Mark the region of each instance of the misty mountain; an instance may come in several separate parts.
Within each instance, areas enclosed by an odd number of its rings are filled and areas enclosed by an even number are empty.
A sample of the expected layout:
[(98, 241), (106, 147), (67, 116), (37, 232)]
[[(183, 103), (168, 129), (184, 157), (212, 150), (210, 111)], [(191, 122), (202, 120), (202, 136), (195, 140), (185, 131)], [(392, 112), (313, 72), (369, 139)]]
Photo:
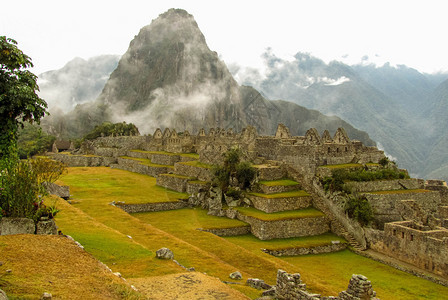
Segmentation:
[(76, 58), (70, 61), (61, 69), (42, 73), (38, 77), (38, 83), (40, 87), (40, 91), (39, 96), (46, 100), (49, 106), (50, 111), (60, 111), (67, 112), (73, 110), (75, 105), (93, 101), (99, 96), (110, 74), (116, 67), (120, 57), (117, 55), (102, 55), (85, 60), (81, 58)]
[(286, 101), (269, 101), (252, 87), (239, 85), (216, 53), (209, 49), (205, 39), (193, 17), (184, 10), (170, 9), (141, 30), (130, 43), (128, 50), (121, 58), (116, 68), (111, 74), (102, 92), (95, 101), (76, 106), (73, 112), (53, 123), (51, 129), (64, 131), (66, 135), (81, 135), (104, 121), (120, 122), (124, 120), (136, 124), (141, 133), (153, 133), (156, 128), (175, 128), (195, 133), (201, 128), (210, 128), (214, 127), (229, 128), (239, 131), (247, 125), (254, 125), (260, 134), (273, 134), (280, 122), (289, 127), (292, 134), (303, 134), (313, 126), (321, 132), (326, 129), (334, 132), (338, 127), (344, 127), (351, 138), (361, 140), (367, 145), (375, 144), (365, 132), (360, 131), (338, 117), (327, 117), (317, 111), (308, 109)]
[[(391, 67), (388, 63), (382, 67), (358, 65), (350, 66), (335, 61), (327, 63), (306, 53), (297, 53), (292, 60), (286, 60), (276, 57), (269, 49), (263, 56), (267, 72), (263, 77), (257, 70), (241, 69), (232, 65), (232, 72), (240, 81), (257, 88), (270, 99), (285, 99), (312, 109), (316, 109), (327, 115), (338, 115), (358, 128), (367, 132), (390, 155), (397, 160), (400, 166), (408, 169), (417, 176), (428, 176), (436, 165), (444, 161), (444, 157), (448, 158), (448, 154), (431, 155), (433, 148), (438, 151), (435, 145), (439, 143), (434, 122), (435, 114), (445, 115), (441, 102), (430, 95), (441, 81), (447, 78), (448, 74), (422, 74), (416, 70), (405, 66)], [(429, 157), (438, 162), (431, 167), (427, 165)], [(437, 177), (448, 178), (448, 172)], [(438, 106), (435, 110), (429, 111), (429, 107)], [(441, 90), (438, 95), (443, 94)]]
[(431, 150), (425, 163), (424, 171), (434, 178), (447, 178), (448, 170), (448, 157), (447, 153), (448, 145), (448, 80), (444, 80), (431, 94), (428, 101), (428, 109), (424, 111), (431, 118), (433, 131), (427, 134), (431, 134), (432, 138)]

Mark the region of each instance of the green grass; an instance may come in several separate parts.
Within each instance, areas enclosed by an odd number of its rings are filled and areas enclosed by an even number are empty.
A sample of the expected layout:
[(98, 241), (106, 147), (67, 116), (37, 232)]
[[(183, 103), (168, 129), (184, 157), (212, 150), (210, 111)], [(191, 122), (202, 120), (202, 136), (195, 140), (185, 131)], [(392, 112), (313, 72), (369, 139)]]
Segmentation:
[(314, 208), (309, 208), (298, 210), (286, 211), (282, 212), (268, 213), (249, 207), (250, 208), (242, 207), (237, 207), (236, 210), (245, 215), (253, 217), (261, 220), (268, 221), (284, 220), (288, 219), (307, 218), (313, 218), (325, 216), (322, 212)]
[[(252, 236), (228, 237), (222, 238), (209, 233), (196, 230), (198, 228), (212, 228), (216, 226), (236, 226), (239, 221), (209, 216), (201, 209), (186, 209), (129, 215), (120, 209), (107, 204), (113, 200), (136, 197), (134, 195), (151, 193), (156, 197), (166, 198), (158, 201), (163, 203), (167, 197), (166, 192), (159, 194), (154, 178), (126, 171), (99, 167), (100, 168), (69, 168), (68, 174), (61, 177), (61, 183), (70, 185), (75, 204), (71, 205), (61, 200), (63, 205), (57, 205), (61, 210), (56, 219), (57, 224), (65, 234), (72, 235), (85, 246), (87, 251), (106, 262), (114, 270), (129, 278), (161, 275), (185, 271), (170, 261), (154, 259), (154, 252), (161, 247), (169, 247), (174, 253), (175, 259), (187, 267), (194, 266), (196, 270), (229, 281), (228, 275), (235, 270), (240, 270), (245, 278), (261, 278), (271, 285), (275, 283), (277, 270), (282, 269), (291, 273), (301, 273), (302, 279), (311, 291), (325, 295), (337, 295), (340, 291), (346, 290), (351, 274), (362, 274), (368, 277), (380, 299), (443, 299), (448, 293), (448, 288), (408, 274), (347, 251), (343, 251), (327, 254), (277, 258), (262, 252), (259, 248), (270, 248), (318, 244), (334, 238), (331, 234), (305, 238), (260, 241)], [(229, 285), (254, 298), (259, 297), (260, 293), (246, 287)], [(251, 209), (239, 208), (243, 211), (260, 216), (286, 216), (281, 213), (267, 214)], [(311, 214), (324, 215), (319, 211), (307, 209), (288, 213)], [(132, 236), (131, 240), (126, 235)]]
[(429, 190), (421, 189), (408, 189), (406, 190), (391, 190), (381, 191), (377, 191), (367, 192), (370, 194), (378, 194), (382, 195), (393, 194), (399, 194), (418, 193), (423, 193), (430, 192)]
[(306, 191), (302, 190), (296, 190), (298, 191), (293, 191), (277, 193), (270, 194), (256, 193), (249, 193), (249, 195), (270, 199), (285, 198), (300, 197), (311, 196)]
[(291, 186), (298, 185), (299, 183), (293, 180), (287, 179), (280, 179), (282, 180), (264, 181), (259, 181), (259, 184), (267, 186)]
[(182, 164), (196, 167), (208, 169), (212, 169), (213, 167), (213, 166), (209, 164), (203, 163), (197, 160), (193, 160), (195, 161), (181, 162), (179, 163)]
[(297, 266), (298, 270), (302, 275), (302, 280), (307, 283), (307, 287), (313, 291), (327, 290), (326, 295), (335, 295), (337, 291), (346, 290), (349, 280), (353, 274), (361, 274), (367, 277), (372, 283), (374, 289), (377, 293), (377, 297), (381, 299), (448, 299), (448, 288), (395, 269), (391, 267), (353, 253), (347, 250), (326, 254), (298, 256), (294, 257), (282, 257), (279, 259)]
[(327, 245), (331, 244), (332, 241), (339, 241), (343, 243), (346, 242), (344, 239), (332, 233), (325, 233), (325, 234), (314, 236), (283, 239), (274, 239), (267, 241), (260, 240), (252, 235), (251, 234), (231, 237), (225, 237), (225, 239), (243, 247), (247, 249), (251, 249), (254, 251), (259, 251), (260, 248), (273, 250), (293, 248), (312, 247)]
[[(190, 222), (193, 218), (196, 227), (199, 228), (208, 229), (231, 228), (238, 227), (247, 226), (248, 224), (239, 220), (216, 216), (208, 215), (206, 210), (198, 208), (185, 208), (166, 212), (160, 212), (160, 215), (169, 215), (169, 220), (178, 219), (183, 220), (187, 223), (189, 223), (189, 219), (185, 219), (185, 215), (191, 217)], [(143, 219), (151, 220), (151, 222), (155, 222), (155, 213), (136, 213), (132, 215), (138, 218)]]
[(126, 156), (122, 156), (119, 158), (134, 160), (134, 161), (138, 161), (140, 164), (145, 165), (152, 167), (166, 168), (170, 168), (173, 169), (174, 167), (175, 166), (168, 165), (156, 164), (152, 163), (150, 159), (138, 158)]
[(64, 184), (69, 185), (71, 194), (75, 195), (76, 200), (81, 201), (85, 198), (95, 195), (108, 203), (113, 202), (123, 201), (127, 204), (166, 202), (178, 201), (178, 199), (187, 199), (189, 194), (173, 191), (156, 185), (156, 178), (140, 174), (117, 169), (113, 169), (105, 167), (88, 168), (80, 167), (69, 168), (69, 173), (62, 175), (60, 179)]
[(362, 164), (356, 164), (353, 163), (349, 164), (341, 164), (329, 165), (319, 166), (323, 168), (335, 169), (352, 168), (361, 168), (362, 166)]

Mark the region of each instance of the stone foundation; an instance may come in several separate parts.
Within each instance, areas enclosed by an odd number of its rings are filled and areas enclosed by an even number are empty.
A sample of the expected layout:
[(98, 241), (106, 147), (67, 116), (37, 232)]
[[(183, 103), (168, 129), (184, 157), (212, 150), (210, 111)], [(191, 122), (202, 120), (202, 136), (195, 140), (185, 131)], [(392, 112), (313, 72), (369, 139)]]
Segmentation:
[(283, 249), (277, 249), (273, 250), (269, 249), (263, 249), (262, 251), (266, 253), (277, 257), (284, 256), (293, 256), (313, 254), (318, 254), (335, 252), (343, 250), (347, 248), (347, 243), (335, 243), (333, 244), (311, 247), (289, 248)]
[(33, 219), (25, 218), (15, 218), (3, 217), (0, 221), (0, 235), (28, 234), (36, 234), (45, 235), (49, 234), (56, 235), (57, 231), (56, 225), (53, 219), (39, 221), (36, 225)]
[(181, 201), (175, 201), (173, 202), (163, 202), (153, 203), (131, 204), (115, 204), (115, 205), (123, 210), (128, 213), (152, 212), (171, 210), (179, 209), (184, 208), (189, 206), (187, 202)]
[(259, 193), (270, 194), (279, 193), (292, 191), (301, 189), (300, 188), (300, 184), (286, 186), (282, 185), (277, 185), (271, 186), (260, 184), (259, 184), (257, 189)]
[(317, 235), (322, 234), (330, 230), (328, 218), (324, 217), (288, 219), (283, 220), (265, 221), (250, 216), (246, 216), (238, 212), (237, 217), (238, 219), (251, 225), (251, 230), (252, 234), (261, 240), (268, 240), (278, 238), (287, 238)]
[(171, 174), (160, 174), (157, 178), (157, 185), (160, 186), (179, 192), (186, 192), (187, 190), (188, 182), (192, 180), (192, 178), (184, 176), (177, 175)]
[(205, 229), (199, 228), (198, 230), (202, 231), (209, 232), (218, 236), (225, 237), (230, 236), (234, 236), (243, 235), (251, 233), (251, 227), (249, 226), (239, 226), (241, 227), (223, 228), (213, 228)]
[(350, 187), (351, 187), (354, 192), (358, 192), (381, 191), (399, 190), (410, 189), (424, 189), (424, 179), (400, 179), (398, 180), (381, 180), (377, 181), (355, 182), (349, 182), (345, 184)]
[(273, 198), (266, 198), (252, 195), (248, 195), (248, 197), (252, 203), (255, 208), (264, 212), (269, 213), (284, 211), (291, 210), (296, 210), (310, 207), (312, 203), (312, 196), (295, 197)]
[(188, 165), (181, 162), (174, 165), (175, 168), (174, 171), (177, 174), (190, 177), (194, 177), (202, 181), (209, 181), (209, 182), (213, 180), (214, 176), (211, 169), (193, 166)]
[(128, 171), (146, 175), (154, 177), (156, 177), (160, 174), (168, 173), (168, 172), (172, 170), (173, 169), (169, 167), (153, 166), (142, 164), (138, 161), (137, 161), (130, 159), (122, 158), (118, 158), (117, 160), (118, 164), (112, 165), (111, 166), (112, 168), (116, 168)]

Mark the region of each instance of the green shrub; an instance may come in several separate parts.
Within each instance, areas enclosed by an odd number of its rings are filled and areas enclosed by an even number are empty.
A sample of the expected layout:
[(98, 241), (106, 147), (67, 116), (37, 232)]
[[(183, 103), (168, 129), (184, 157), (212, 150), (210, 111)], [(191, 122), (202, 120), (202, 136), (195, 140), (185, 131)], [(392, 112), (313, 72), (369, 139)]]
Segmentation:
[(355, 219), (363, 226), (368, 225), (373, 219), (374, 214), (369, 202), (365, 196), (355, 195), (349, 195), (347, 199), (346, 206), (345, 210), (349, 217)]
[(22, 217), (33, 218), (37, 210), (42, 202), (39, 198), (39, 186), (36, 175), (27, 161), (21, 161), (17, 163), (4, 160), (2, 162), (2, 173), (0, 177), (0, 186), (1, 190), (0, 199), (0, 207), (2, 208), (4, 216), (13, 217)]
[(237, 164), (236, 169), (236, 177), (241, 188), (249, 188), (256, 175), (256, 171), (249, 162), (245, 161)]
[(43, 217), (53, 218), (59, 210), (54, 205), (48, 206), (43, 204), (42, 188), (40, 183), (39, 174), (33, 168), (30, 162), (25, 160), (17, 162), (4, 159), (0, 162), (1, 167), (0, 186), (0, 215), (7, 217), (23, 217), (32, 219), (36, 221)]

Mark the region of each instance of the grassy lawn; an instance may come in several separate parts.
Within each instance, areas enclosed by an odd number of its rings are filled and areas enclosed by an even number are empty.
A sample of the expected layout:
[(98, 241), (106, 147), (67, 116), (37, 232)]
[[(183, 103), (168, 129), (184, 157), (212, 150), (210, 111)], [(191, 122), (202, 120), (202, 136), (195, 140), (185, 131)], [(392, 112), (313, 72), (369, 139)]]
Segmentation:
[(269, 194), (257, 193), (249, 193), (249, 195), (270, 199), (283, 198), (302, 197), (307, 196), (311, 196), (306, 191), (302, 190), (296, 190), (298, 191), (293, 191), (278, 193)]
[(138, 158), (126, 156), (122, 156), (119, 158), (127, 159), (131, 160), (138, 161), (140, 164), (145, 165), (152, 167), (160, 167), (169, 168), (173, 168), (175, 167), (171, 165), (167, 165), (157, 164), (152, 163), (150, 159)]
[[(240, 221), (208, 216), (203, 209), (193, 208), (151, 213), (128, 214), (116, 207), (107, 204), (113, 201), (124, 201), (130, 204), (133, 198), (153, 197), (156, 202), (164, 202), (168, 199), (176, 199), (178, 194), (155, 186), (155, 179), (147, 176), (126, 171), (99, 167), (100, 168), (69, 168), (68, 174), (62, 176), (60, 182), (70, 186), (74, 204), (70, 205), (61, 199), (57, 206), (61, 210), (55, 220), (63, 233), (71, 235), (83, 245), (87, 251), (106, 263), (115, 271), (121, 272), (126, 277), (131, 278), (153, 276), (183, 272), (181, 268), (172, 262), (155, 259), (154, 252), (161, 247), (169, 247), (174, 253), (175, 259), (187, 267), (195, 267), (197, 271), (206, 273), (224, 280), (230, 281), (229, 274), (237, 270), (242, 271), (244, 280), (250, 277), (261, 278), (271, 285), (275, 283), (277, 268), (293, 273), (299, 272), (310, 290), (325, 295), (336, 295), (347, 288), (348, 282), (352, 274), (362, 274), (368, 277), (381, 299), (443, 299), (448, 293), (448, 288), (424, 280), (347, 251), (328, 254), (277, 258), (262, 252), (260, 248), (273, 249), (304, 245), (317, 245), (339, 239), (330, 233), (314, 237), (260, 241), (252, 236), (227, 237), (223, 238), (210, 233), (196, 230), (198, 228), (213, 228), (239, 226), (245, 224)], [(322, 216), (322, 212), (312, 209), (267, 214), (254, 209), (238, 208), (241, 212), (260, 218), (273, 219)], [(229, 285), (253, 298), (260, 297), (261, 292), (243, 286)]]
[[(299, 271), (302, 275), (302, 279), (310, 289), (317, 291), (323, 289), (337, 291), (346, 290), (352, 274), (361, 274), (367, 277), (371, 281), (378, 298), (384, 299), (448, 299), (448, 288), (400, 271), (388, 266), (352, 253), (348, 250), (325, 254), (300, 256), (294, 257), (282, 257), (281, 259), (298, 267)], [(329, 293), (335, 295), (335, 291)]]
[(268, 249), (272, 250), (292, 248), (309, 247), (313, 247), (332, 244), (330, 243), (333, 241), (347, 242), (344, 239), (332, 233), (327, 233), (320, 235), (316, 236), (302, 237), (283, 239), (274, 239), (267, 241), (260, 240), (252, 235), (251, 234), (231, 237), (225, 237), (225, 239), (243, 247), (250, 250), (251, 249), (257, 252), (261, 249)]
[(123, 201), (128, 204), (166, 202), (170, 202), (188, 198), (187, 194), (173, 191), (156, 185), (156, 178), (140, 174), (117, 169), (113, 169), (105, 167), (86, 168), (84, 167), (74, 167), (69, 169), (68, 173), (61, 176), (60, 181), (70, 186), (70, 191), (76, 201), (84, 201), (84, 198), (95, 196), (102, 199), (102, 202)]
[(293, 180), (287, 179), (281, 179), (281, 180), (263, 181), (259, 181), (259, 184), (267, 186), (291, 186), (298, 185), (299, 183)]
[(393, 190), (379, 191), (367, 192), (370, 194), (378, 194), (382, 195), (393, 194), (399, 194), (418, 193), (423, 193), (430, 192), (429, 190), (421, 189), (409, 189), (405, 190)]
[(257, 209), (249, 207), (250, 208), (242, 207), (237, 207), (236, 210), (245, 215), (253, 217), (261, 220), (268, 221), (283, 220), (287, 219), (306, 218), (312, 218), (325, 216), (322, 212), (314, 208), (309, 208), (298, 210), (286, 211), (282, 212), (266, 213)]

